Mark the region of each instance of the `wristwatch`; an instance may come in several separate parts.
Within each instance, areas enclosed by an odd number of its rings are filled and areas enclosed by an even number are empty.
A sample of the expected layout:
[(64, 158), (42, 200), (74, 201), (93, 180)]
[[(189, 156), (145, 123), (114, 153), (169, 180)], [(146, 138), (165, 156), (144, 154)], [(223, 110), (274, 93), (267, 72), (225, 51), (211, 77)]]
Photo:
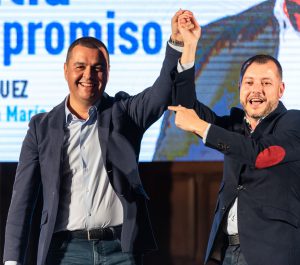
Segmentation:
[(182, 41), (173, 40), (170, 35), (169, 43), (175, 46), (182, 47), (184, 47), (184, 42)]

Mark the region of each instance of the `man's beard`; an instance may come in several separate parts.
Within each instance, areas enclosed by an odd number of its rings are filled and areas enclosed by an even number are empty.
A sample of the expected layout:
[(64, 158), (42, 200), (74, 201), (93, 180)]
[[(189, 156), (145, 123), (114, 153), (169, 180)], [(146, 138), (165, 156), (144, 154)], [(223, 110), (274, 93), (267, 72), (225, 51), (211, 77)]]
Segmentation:
[(246, 111), (247, 116), (253, 119), (258, 120), (267, 116), (277, 108), (278, 102), (268, 102), (265, 108), (265, 109), (258, 113), (257, 112), (253, 113), (250, 113)]

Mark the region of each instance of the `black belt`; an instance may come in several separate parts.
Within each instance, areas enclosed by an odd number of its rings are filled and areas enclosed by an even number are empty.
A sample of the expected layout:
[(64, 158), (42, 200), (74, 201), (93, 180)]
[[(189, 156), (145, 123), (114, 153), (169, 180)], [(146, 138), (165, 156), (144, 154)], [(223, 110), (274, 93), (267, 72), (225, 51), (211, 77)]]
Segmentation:
[(88, 230), (84, 230), (66, 231), (62, 231), (54, 233), (54, 237), (66, 238), (71, 239), (76, 239), (97, 240), (113, 240), (119, 238), (120, 238), (121, 234), (122, 227), (121, 225), (119, 226), (103, 228)]
[(228, 240), (228, 244), (229, 246), (240, 245), (240, 242), (239, 235), (237, 234), (233, 235), (229, 235), (227, 236)]

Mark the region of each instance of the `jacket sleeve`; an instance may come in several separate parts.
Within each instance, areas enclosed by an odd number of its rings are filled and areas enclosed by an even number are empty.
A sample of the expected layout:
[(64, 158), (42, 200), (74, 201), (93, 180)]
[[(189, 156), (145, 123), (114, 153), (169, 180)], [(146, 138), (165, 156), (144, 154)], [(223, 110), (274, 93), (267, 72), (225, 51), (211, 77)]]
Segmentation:
[(172, 92), (176, 81), (176, 86), (184, 86), (187, 79), (193, 77), (194, 73), (194, 68), (178, 73), (176, 69), (178, 61), (181, 55), (181, 53), (171, 48), (167, 43), (166, 53), (165, 57), (160, 74), (152, 86), (146, 89), (140, 93), (123, 101), (122, 101), (124, 109), (137, 126), (143, 130), (145, 130), (154, 122), (159, 119), (168, 106), (172, 104)]
[(172, 94), (172, 105), (177, 106), (175, 105), (180, 105), (185, 107), (188, 108), (192, 108), (194, 107), (197, 100), (196, 96), (195, 85), (195, 66), (190, 69), (186, 70), (183, 72), (179, 74), (177, 74), (174, 84)]
[(7, 219), (5, 235), (4, 255), (3, 258), (4, 261), (16, 261), (23, 264), (26, 249), (28, 241), (28, 237), (31, 223), (31, 219), (36, 202), (36, 199), (38, 195), (40, 184), (40, 177), (38, 153), (38, 149), (35, 130), (36, 130), (34, 117), (30, 122), (28, 131), (23, 142), (13, 188), (12, 196)]
[(290, 162), (299, 161), (300, 145), (300, 112), (296, 110), (291, 110), (282, 116), (278, 121), (272, 132), (268, 134), (262, 134), (259, 138), (245, 136), (238, 133), (227, 130), (214, 124), (210, 128), (206, 140), (206, 145), (210, 147), (218, 150), (230, 157), (254, 168), (260, 169), (275, 166), (279, 164)]

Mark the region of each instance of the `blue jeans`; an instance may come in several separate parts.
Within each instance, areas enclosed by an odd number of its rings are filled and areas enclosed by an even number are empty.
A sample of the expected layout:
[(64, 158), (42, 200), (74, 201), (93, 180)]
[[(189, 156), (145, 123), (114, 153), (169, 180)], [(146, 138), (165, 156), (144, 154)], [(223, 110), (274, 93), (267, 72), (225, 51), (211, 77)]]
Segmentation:
[(224, 265), (247, 265), (247, 263), (241, 251), (240, 246), (241, 245), (236, 245), (234, 246), (229, 246), (227, 247), (223, 261), (221, 264)]
[(50, 247), (47, 258), (46, 265), (143, 265), (143, 260), (142, 255), (134, 255), (130, 253), (122, 253), (121, 249), (120, 240), (118, 239), (106, 241), (104, 240), (93, 240), (89, 241), (84, 239), (66, 239), (56, 238), (51, 241)]

